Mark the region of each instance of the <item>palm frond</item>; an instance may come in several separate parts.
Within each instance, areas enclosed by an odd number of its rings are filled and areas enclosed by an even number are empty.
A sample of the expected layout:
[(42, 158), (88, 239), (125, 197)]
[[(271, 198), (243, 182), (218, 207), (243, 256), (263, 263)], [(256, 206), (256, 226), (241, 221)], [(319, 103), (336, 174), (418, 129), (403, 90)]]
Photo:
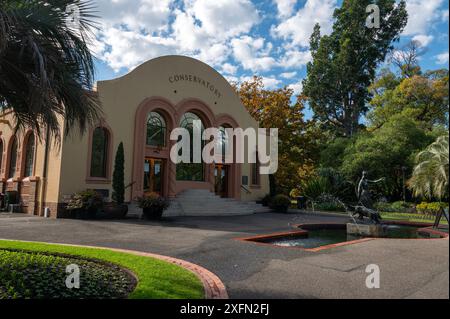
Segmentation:
[[(94, 63), (88, 44), (96, 27), (93, 2), (89, 0), (54, 0), (50, 1), (34, 0), (13, 0), (0, 2), (0, 102), (12, 110), (16, 120), (17, 128), (28, 127), (36, 130), (37, 135), (41, 135), (43, 126), (48, 127), (53, 135), (59, 137), (77, 127), (83, 133), (87, 126), (97, 120), (101, 113), (97, 97), (92, 91), (94, 80)], [(69, 24), (70, 12), (66, 10), (70, 5), (78, 8), (79, 16), (77, 29)], [(63, 134), (61, 130), (62, 118), (65, 122)]]
[(448, 197), (449, 187), (449, 136), (445, 135), (440, 137), (423, 151), (418, 154), (416, 158), (416, 165), (414, 169), (412, 177), (408, 183), (409, 187), (413, 190), (413, 194), (418, 197), (433, 198), (433, 197), (442, 198)]

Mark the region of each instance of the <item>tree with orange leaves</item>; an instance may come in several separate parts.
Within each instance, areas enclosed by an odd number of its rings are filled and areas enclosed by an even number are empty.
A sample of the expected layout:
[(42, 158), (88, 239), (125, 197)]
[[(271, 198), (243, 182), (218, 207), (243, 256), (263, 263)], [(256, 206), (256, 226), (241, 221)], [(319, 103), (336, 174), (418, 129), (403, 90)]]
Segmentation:
[(279, 128), (279, 167), (277, 173), (270, 176), (271, 191), (272, 195), (279, 193), (290, 194), (290, 192), (298, 187), (304, 179), (308, 178), (313, 172), (314, 167), (313, 163), (317, 160), (318, 154), (318, 142), (322, 135), (315, 125), (315, 122), (306, 120), (304, 114), (305, 104), (304, 106), (305, 98), (301, 95), (294, 97), (294, 91), (287, 87), (271, 90), (264, 88), (263, 82), (261, 77), (254, 77), (253, 79), (234, 86), (244, 105), (253, 118), (259, 122), (260, 127), (267, 128)]

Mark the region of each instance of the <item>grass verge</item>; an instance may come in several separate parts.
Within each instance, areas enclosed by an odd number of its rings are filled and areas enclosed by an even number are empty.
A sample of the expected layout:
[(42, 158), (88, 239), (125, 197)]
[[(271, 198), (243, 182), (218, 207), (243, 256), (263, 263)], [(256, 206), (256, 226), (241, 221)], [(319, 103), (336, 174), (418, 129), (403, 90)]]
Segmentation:
[[(414, 222), (430, 223), (434, 223), (435, 219), (433, 218), (428, 218), (424, 216), (422, 216), (418, 214), (413, 214), (394, 212), (382, 212), (381, 215), (383, 219), (388, 220), (396, 220)], [(444, 217), (443, 219), (442, 217), (441, 223), (446, 225), (448, 224)]]
[(118, 265), (129, 270), (135, 274), (138, 279), (138, 283), (135, 289), (128, 297), (132, 299), (197, 299), (204, 298), (204, 291), (201, 281), (191, 272), (176, 265), (153, 258), (134, 255), (102, 249), (78, 247), (41, 243), (35, 243), (16, 241), (6, 241), (0, 240), (0, 249), (9, 249), (35, 252), (65, 254), (75, 256), (98, 259)]

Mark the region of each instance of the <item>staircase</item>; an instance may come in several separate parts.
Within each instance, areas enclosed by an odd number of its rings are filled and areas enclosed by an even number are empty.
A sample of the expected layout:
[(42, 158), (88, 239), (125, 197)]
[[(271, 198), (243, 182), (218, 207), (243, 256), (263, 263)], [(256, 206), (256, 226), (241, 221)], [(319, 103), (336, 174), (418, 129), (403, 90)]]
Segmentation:
[[(269, 210), (255, 202), (240, 201), (230, 198), (222, 198), (207, 190), (191, 189), (178, 194), (177, 197), (171, 200), (170, 207), (164, 212), (164, 216), (168, 217), (181, 216), (222, 216), (245, 215), (253, 214), (259, 212), (265, 212)], [(139, 215), (140, 217), (141, 211), (134, 202), (129, 207), (129, 216)]]

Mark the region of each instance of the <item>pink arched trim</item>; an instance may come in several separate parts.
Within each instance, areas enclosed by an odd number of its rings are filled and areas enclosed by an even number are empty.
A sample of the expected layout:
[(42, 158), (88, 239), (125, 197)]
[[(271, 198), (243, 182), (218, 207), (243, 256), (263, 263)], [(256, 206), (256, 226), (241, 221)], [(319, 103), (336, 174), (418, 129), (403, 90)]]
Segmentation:
[[(225, 114), (220, 114), (216, 117), (210, 107), (202, 101), (194, 98), (184, 99), (175, 105), (165, 98), (157, 96), (148, 98), (141, 102), (136, 112), (135, 123), (133, 160), (131, 198), (133, 200), (143, 195), (143, 173), (145, 158), (149, 157), (162, 159), (165, 163), (163, 190), (163, 196), (174, 197), (183, 190), (192, 188), (199, 189), (208, 189), (214, 192), (214, 185), (215, 181), (213, 164), (205, 166), (205, 182), (176, 181), (176, 165), (170, 159), (170, 150), (175, 142), (170, 140), (170, 132), (176, 127), (178, 127), (183, 115), (187, 112), (192, 112), (199, 116), (206, 127), (215, 127), (218, 125), (227, 124), (234, 128), (239, 127), (237, 121), (230, 116)], [(146, 124), (148, 114), (154, 111), (158, 112), (163, 116), (166, 121), (167, 126), (166, 143), (165, 147), (154, 147), (146, 145)], [(229, 191), (230, 197), (240, 199), (240, 176), (241, 170), (240, 165), (234, 164), (230, 172), (230, 187)]]
[[(2, 135), (2, 133), (0, 130), (0, 140), (2, 148), (1, 147), (0, 158), (0, 182), (5, 178), (4, 174), (5, 174), (6, 161), (7, 147), (5, 140)], [(1, 188), (0, 191), (1, 193)]]
[[(114, 154), (113, 152), (114, 138), (113, 131), (109, 126), (104, 119), (101, 119), (98, 124), (94, 126), (89, 129), (88, 140), (88, 144), (86, 178), (86, 184), (107, 184), (111, 183), (112, 169), (112, 162)], [(92, 150), (93, 134), (95, 129), (99, 128), (105, 129), (108, 134), (108, 141), (106, 159), (106, 177), (94, 177), (90, 176), (91, 165), (92, 155)]]
[(32, 175), (30, 176), (25, 176), (26, 156), (27, 151), (26, 149), (28, 142), (28, 140), (33, 133), (33, 130), (29, 129), (30, 130), (27, 130), (22, 141), (22, 143), (21, 158), (18, 158), (18, 164), (19, 166), (17, 171), (20, 172), (19, 176), (20, 178), (29, 177), (31, 178), (35, 176), (36, 163), (37, 147), (37, 138), (35, 134), (34, 136), (34, 142), (33, 140), (34, 145), (33, 164)]

